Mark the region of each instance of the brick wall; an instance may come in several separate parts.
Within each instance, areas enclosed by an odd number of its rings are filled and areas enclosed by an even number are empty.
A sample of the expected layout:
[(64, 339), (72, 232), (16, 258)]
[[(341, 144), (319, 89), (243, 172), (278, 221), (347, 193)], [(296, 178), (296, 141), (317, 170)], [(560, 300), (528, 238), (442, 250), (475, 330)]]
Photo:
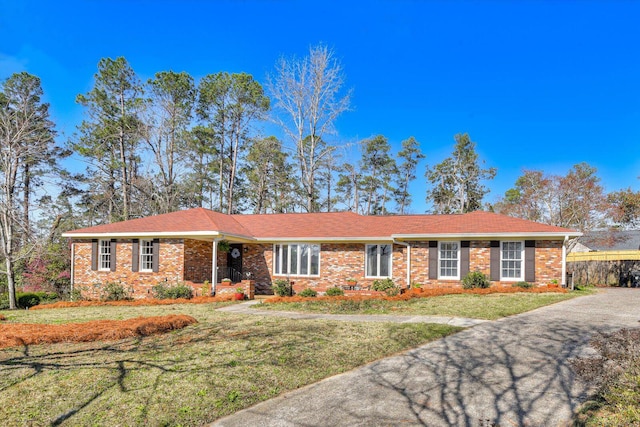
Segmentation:
[(556, 279), (558, 284), (562, 284), (562, 241), (556, 240), (544, 240), (536, 242), (536, 264), (535, 272), (536, 282), (539, 283), (547, 284)]
[(184, 239), (184, 280), (196, 284), (201, 284), (206, 281), (211, 281), (212, 277), (212, 255), (213, 253), (212, 242), (189, 239)]
[[(131, 272), (131, 239), (117, 240), (116, 272), (91, 270), (91, 240), (75, 240), (75, 287), (81, 290), (86, 297), (99, 299), (103, 283), (118, 282), (129, 288), (135, 298), (149, 297), (151, 287), (165, 281), (170, 284), (183, 281), (192, 286), (196, 294), (201, 294), (202, 282), (211, 280), (212, 242), (187, 239), (160, 239), (159, 271), (155, 273)], [(346, 277), (356, 278), (360, 286), (370, 286), (375, 279), (365, 277), (365, 243), (322, 243), (321, 248), (319, 277), (288, 277), (294, 284), (294, 289), (298, 292), (308, 287), (324, 292), (329, 287), (346, 285)], [(273, 276), (273, 244), (245, 244), (246, 250), (243, 254), (243, 276), (255, 282), (255, 293), (270, 293), (272, 281), (286, 276)], [(561, 284), (562, 250), (562, 241), (543, 240), (536, 242), (536, 284), (546, 284), (556, 279)], [(430, 287), (461, 287), (460, 281), (430, 280), (428, 275), (429, 251), (428, 242), (411, 242), (411, 281)], [(478, 270), (489, 276), (490, 254), (490, 241), (471, 241), (469, 255), (470, 271)], [(406, 287), (406, 246), (394, 245), (392, 257), (392, 278), (399, 286)], [(218, 266), (226, 265), (227, 253), (219, 253)], [(514, 282), (504, 282), (508, 285)]]
[(91, 261), (92, 245), (90, 240), (75, 240), (74, 271), (74, 287), (82, 292), (84, 298), (99, 299), (105, 283), (114, 282), (122, 284), (134, 298), (144, 298), (150, 296), (151, 288), (160, 282), (165, 282), (172, 284), (183, 280), (184, 257), (183, 242), (179, 239), (160, 239), (159, 252), (159, 269), (158, 273), (150, 272), (132, 272), (132, 239), (118, 239), (116, 246), (116, 271), (91, 271)]
[[(356, 278), (360, 286), (371, 285), (375, 278), (365, 278), (365, 243), (322, 243), (321, 248), (319, 277), (304, 277), (292, 276), (288, 277), (294, 284), (294, 290), (298, 292), (308, 287), (323, 293), (329, 287), (346, 285), (346, 277)], [(270, 243), (258, 245), (246, 245), (248, 250), (243, 259), (245, 273), (250, 272), (251, 278), (256, 280), (256, 293), (265, 293), (270, 291), (271, 281), (279, 279), (288, 279), (285, 275), (273, 275), (273, 247)], [(561, 283), (562, 241), (548, 241), (536, 241), (536, 278), (535, 283), (539, 285), (547, 284), (554, 279)], [(411, 242), (411, 281), (432, 288), (461, 287), (460, 280), (437, 280), (429, 279), (429, 254), (428, 241)], [(480, 271), (488, 276), (490, 272), (490, 240), (470, 241), (469, 257), (470, 271)], [(394, 245), (392, 259), (392, 277), (395, 283), (402, 287), (406, 287), (406, 256), (407, 248), (401, 245)], [(491, 282), (495, 284), (510, 285), (514, 282)]]

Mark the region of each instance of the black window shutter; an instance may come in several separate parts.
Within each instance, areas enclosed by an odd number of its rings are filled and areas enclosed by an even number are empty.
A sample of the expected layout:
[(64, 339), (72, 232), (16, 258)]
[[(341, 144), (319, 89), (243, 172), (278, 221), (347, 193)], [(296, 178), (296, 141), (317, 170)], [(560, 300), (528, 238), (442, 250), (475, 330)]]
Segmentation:
[(133, 239), (132, 242), (132, 271), (134, 272), (138, 272), (139, 270), (139, 239)]
[(159, 270), (159, 239), (153, 239), (152, 248), (153, 253), (152, 258), (152, 268), (153, 272), (158, 272)]
[(116, 272), (116, 239), (111, 239), (110, 244), (110, 271), (114, 272), (115, 270)]
[(470, 267), (470, 255), (469, 257), (470, 249), (470, 241), (461, 241), (460, 264), (460, 277), (463, 278), (469, 273)]
[(500, 241), (490, 241), (490, 281), (500, 281), (501, 272), (500, 259)]
[(92, 239), (91, 244), (91, 270), (95, 271), (98, 270), (98, 239)]
[(525, 243), (524, 266), (525, 272), (525, 281), (530, 282), (535, 282), (535, 240), (526, 240)]
[(438, 241), (429, 241), (429, 252), (428, 271), (428, 275), (429, 279), (438, 279)]

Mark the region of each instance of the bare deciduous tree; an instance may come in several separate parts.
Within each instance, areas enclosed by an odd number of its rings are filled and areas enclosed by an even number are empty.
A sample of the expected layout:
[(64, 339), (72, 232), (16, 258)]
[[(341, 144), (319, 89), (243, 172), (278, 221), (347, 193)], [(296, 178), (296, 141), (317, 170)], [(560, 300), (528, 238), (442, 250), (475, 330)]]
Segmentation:
[[(42, 90), (39, 78), (24, 72), (10, 76), (0, 88), (0, 177), (0, 240), (2, 255), (5, 260), (5, 271), (1, 272), (7, 276), (10, 309), (16, 308), (14, 267), (19, 256), (28, 254), (28, 242), (24, 238), (18, 247), (17, 237), (30, 229), (28, 212), (20, 212), (21, 207), (25, 211), (24, 201), (30, 198), (23, 192), (31, 191), (25, 180), (30, 178), (19, 171), (28, 163), (33, 166), (46, 163), (52, 151), (54, 131), (53, 124), (49, 119), (48, 104), (41, 102)], [(18, 201), (22, 193), (23, 204)]]
[(322, 44), (310, 48), (309, 55), (301, 59), (293, 58), (282, 58), (277, 62), (275, 74), (267, 79), (267, 88), (274, 102), (276, 113), (275, 120), (294, 144), (300, 177), (304, 192), (305, 203), (304, 208), (310, 212), (317, 211), (319, 207), (316, 183), (318, 170), (324, 159), (331, 153), (334, 148), (325, 142), (325, 136), (335, 133), (334, 122), (339, 115), (349, 109), (350, 101), (350, 92), (342, 95), (344, 76), (341, 64), (335, 57), (333, 51)]

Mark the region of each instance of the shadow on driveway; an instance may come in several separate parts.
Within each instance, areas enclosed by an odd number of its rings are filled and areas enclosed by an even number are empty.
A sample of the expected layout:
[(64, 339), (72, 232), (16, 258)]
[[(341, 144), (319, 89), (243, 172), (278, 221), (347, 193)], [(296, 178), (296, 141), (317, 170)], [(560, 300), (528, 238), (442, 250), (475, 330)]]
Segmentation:
[(588, 342), (593, 333), (638, 326), (640, 301), (640, 290), (608, 289), (596, 295), (574, 299), (494, 322), (485, 323), (394, 357), (387, 358), (270, 400), (220, 420), (213, 425), (310, 426), (338, 425), (361, 426), (369, 425), (488, 426), (556, 426), (567, 422), (589, 392), (570, 367), (570, 359), (590, 353)]

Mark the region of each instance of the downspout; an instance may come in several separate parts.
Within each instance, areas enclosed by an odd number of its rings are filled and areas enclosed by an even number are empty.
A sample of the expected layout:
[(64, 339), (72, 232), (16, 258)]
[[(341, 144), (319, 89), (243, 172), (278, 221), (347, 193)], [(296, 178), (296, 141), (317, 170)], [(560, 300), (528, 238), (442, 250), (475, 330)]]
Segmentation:
[[(566, 287), (566, 262), (567, 248), (566, 248), (569, 237), (570, 236), (566, 235), (565, 236), (562, 247), (562, 274), (561, 283), (562, 287)], [(573, 286), (572, 289), (573, 291)]]
[(406, 284), (407, 284), (406, 288), (409, 289), (411, 288), (411, 247), (409, 243), (405, 242), (398, 241), (394, 238), (392, 243), (404, 246), (407, 248), (407, 263), (406, 280)]
[(214, 238), (212, 245), (212, 273), (211, 296), (215, 296), (216, 292), (217, 276), (217, 253), (219, 238)]

